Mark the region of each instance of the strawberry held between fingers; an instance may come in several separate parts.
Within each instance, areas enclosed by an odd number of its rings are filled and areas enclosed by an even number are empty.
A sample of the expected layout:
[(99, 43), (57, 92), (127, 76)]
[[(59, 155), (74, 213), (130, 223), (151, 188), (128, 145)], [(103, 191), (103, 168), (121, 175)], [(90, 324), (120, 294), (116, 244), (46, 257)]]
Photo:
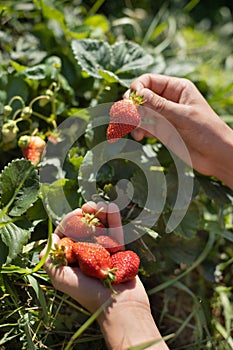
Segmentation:
[(140, 115), (138, 110), (138, 106), (143, 103), (144, 103), (143, 96), (136, 96), (136, 92), (132, 92), (129, 97), (129, 98), (117, 101), (112, 106), (110, 110), (110, 122), (107, 129), (107, 138), (108, 142), (113, 143), (117, 141), (124, 136), (132, 131), (139, 126), (140, 122)]
[(34, 136), (24, 135), (25, 136), (21, 136), (18, 142), (18, 144), (22, 151), (23, 156), (27, 159), (31, 161), (35, 166), (39, 163), (43, 153), (45, 149), (46, 143), (42, 138), (38, 136)]

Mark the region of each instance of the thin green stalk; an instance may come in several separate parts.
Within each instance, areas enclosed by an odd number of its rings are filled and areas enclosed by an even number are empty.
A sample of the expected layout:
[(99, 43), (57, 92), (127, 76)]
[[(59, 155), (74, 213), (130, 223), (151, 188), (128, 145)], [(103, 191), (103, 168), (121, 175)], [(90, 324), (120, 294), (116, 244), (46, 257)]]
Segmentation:
[(163, 340), (166, 342), (167, 341), (174, 337), (175, 334), (172, 333), (168, 335), (156, 340), (147, 342), (146, 343), (135, 346), (129, 348), (128, 350), (142, 350), (146, 349), (150, 346), (158, 344)]
[(20, 320), (24, 320), (23, 324), (22, 322), (22, 328), (23, 326), (26, 335), (28, 348), (30, 350), (34, 350), (35, 348), (35, 347), (32, 340), (30, 327), (28, 322), (26, 322), (24, 311), (21, 307), (18, 307), (18, 296), (15, 290), (13, 285), (9, 285), (11, 284), (5, 278), (6, 285), (11, 299), (14, 305), (14, 306), (18, 313), (20, 317)]
[(92, 15), (96, 14), (96, 13), (103, 4), (105, 1), (106, 0), (98, 0), (96, 1), (95, 1), (94, 5), (93, 5), (88, 14), (88, 16), (92, 16)]
[(44, 264), (49, 255), (51, 249), (52, 243), (52, 242), (53, 224), (51, 218), (49, 218), (48, 223), (48, 236), (47, 245), (45, 253), (37, 265), (33, 268), (32, 273), (34, 273), (41, 269), (41, 268)]
[(215, 327), (218, 332), (225, 340), (229, 346), (231, 350), (232, 349), (233, 350), (233, 339), (228, 333), (224, 327), (218, 322), (216, 322), (215, 325)]
[(142, 42), (142, 46), (146, 46), (147, 45), (154, 30), (158, 24), (162, 17), (163, 17), (167, 10), (167, 4), (166, 4), (162, 6), (158, 13), (153, 19), (146, 33)]
[(75, 332), (69, 341), (64, 350), (70, 350), (73, 344), (78, 337), (94, 322), (104, 310), (107, 307), (112, 304), (113, 301), (112, 298), (109, 298), (102, 304), (100, 308), (97, 309), (95, 313), (93, 313), (91, 317), (89, 317), (85, 323)]

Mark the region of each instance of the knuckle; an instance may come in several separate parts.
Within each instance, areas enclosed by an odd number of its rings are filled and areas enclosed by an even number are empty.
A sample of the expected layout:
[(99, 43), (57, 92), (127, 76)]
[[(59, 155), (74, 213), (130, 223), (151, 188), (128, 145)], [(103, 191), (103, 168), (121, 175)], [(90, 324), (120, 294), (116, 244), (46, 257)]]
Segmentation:
[(166, 103), (167, 100), (163, 97), (154, 96), (152, 103), (154, 107), (157, 110), (155, 111), (162, 112), (164, 110)]
[(186, 78), (181, 78), (180, 81), (182, 85), (183, 89), (193, 89), (194, 85), (192, 81)]

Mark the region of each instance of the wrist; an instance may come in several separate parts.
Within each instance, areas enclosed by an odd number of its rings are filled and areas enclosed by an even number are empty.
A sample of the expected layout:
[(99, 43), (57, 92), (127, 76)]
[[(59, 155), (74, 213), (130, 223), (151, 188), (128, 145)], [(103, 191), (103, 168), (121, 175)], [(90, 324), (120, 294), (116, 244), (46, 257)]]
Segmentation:
[(107, 345), (109, 349), (124, 350), (134, 346), (150, 342), (158, 341), (159, 342), (146, 348), (156, 350), (164, 350), (169, 349), (162, 339), (161, 335), (153, 319), (150, 309), (149, 303), (140, 301), (128, 300), (127, 301), (121, 300), (121, 295), (115, 297), (113, 302), (108, 309), (105, 310), (101, 315), (98, 320)]
[(233, 130), (229, 127), (226, 124), (225, 130), (222, 130), (221, 137), (219, 138), (220, 140), (216, 145), (216, 149), (215, 160), (212, 165), (213, 169), (213, 174), (211, 174), (223, 182), (231, 188), (233, 189)]

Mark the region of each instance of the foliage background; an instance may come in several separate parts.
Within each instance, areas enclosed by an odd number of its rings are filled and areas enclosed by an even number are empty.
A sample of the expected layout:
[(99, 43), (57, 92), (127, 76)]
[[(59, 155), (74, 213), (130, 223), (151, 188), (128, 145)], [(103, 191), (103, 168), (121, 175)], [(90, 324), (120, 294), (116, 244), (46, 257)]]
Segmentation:
[[(57, 174), (51, 186), (42, 186), (38, 177), (39, 168), (24, 160), (17, 143), (20, 135), (36, 133), (46, 140), (61, 141), (55, 132), (57, 126), (83, 109), (119, 99), (135, 77), (145, 72), (154, 72), (186, 77), (194, 82), (213, 108), (233, 128), (233, 40), (232, 1), (207, 1), (106, 1), (25, 0), (0, 2), (0, 165), (1, 170), (0, 183), (0, 236), (1, 292), (0, 349), (106, 349), (98, 326), (89, 313), (71, 299), (53, 289), (39, 261), (39, 253), (53, 230), (53, 219), (60, 219), (62, 208), (54, 206), (53, 198), (57, 197), (59, 188), (63, 188), (72, 208), (82, 205), (83, 200), (77, 181), (77, 174), (84, 157), (92, 148), (96, 140), (103, 140), (105, 134), (103, 128), (90, 133), (90, 127), (69, 152), (64, 166), (65, 178), (61, 180)], [(232, 192), (216, 179), (195, 174), (195, 189), (190, 207), (184, 219), (174, 232), (166, 234), (164, 230), (167, 215), (171, 212), (177, 185), (177, 178), (173, 162), (167, 151), (157, 140), (146, 139), (141, 142), (145, 151), (150, 150), (159, 160), (164, 169), (170, 194), (167, 199), (164, 212), (157, 224), (142, 237), (129, 246), (140, 254), (142, 263), (140, 275), (149, 294), (153, 314), (163, 335), (172, 335), (168, 343), (171, 349), (233, 349), (232, 325), (233, 321), (232, 287), (233, 231)], [(98, 175), (99, 191), (104, 198), (114, 198), (116, 181), (126, 176), (121, 172), (122, 163), (115, 161), (105, 165)], [(127, 177), (141, 194), (144, 179), (133, 164), (127, 164)], [(124, 221), (131, 220), (144, 205), (136, 195), (132, 201), (130, 209), (121, 213)], [(111, 60), (116, 57), (118, 51), (122, 54), (122, 60)], [(45, 210), (43, 203), (45, 197), (50, 199)], [(52, 170), (59, 168), (54, 161), (51, 165)], [(70, 339), (77, 329), (75, 337)]]

